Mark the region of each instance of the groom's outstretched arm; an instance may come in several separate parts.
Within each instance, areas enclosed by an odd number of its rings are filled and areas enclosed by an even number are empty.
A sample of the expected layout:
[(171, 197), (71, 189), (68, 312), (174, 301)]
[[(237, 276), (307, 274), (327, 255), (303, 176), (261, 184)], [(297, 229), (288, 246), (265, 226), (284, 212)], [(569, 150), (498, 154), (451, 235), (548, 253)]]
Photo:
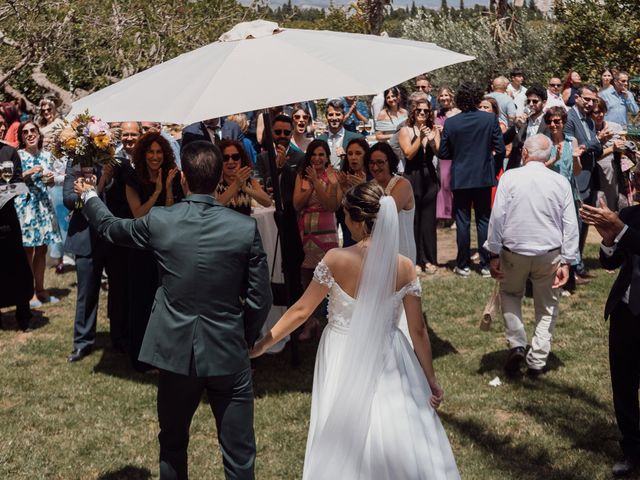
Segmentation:
[(272, 304), (272, 297), (267, 258), (262, 246), (261, 238), (256, 224), (253, 242), (251, 248), (247, 273), (247, 282), (246, 297), (244, 305), (244, 314), (245, 338), (249, 347), (253, 346), (259, 335), (262, 327), (267, 318), (270, 309)]
[(103, 202), (97, 196), (93, 196), (87, 200), (82, 212), (87, 219), (89, 223), (103, 238), (112, 243), (123, 246), (134, 248), (146, 249), (150, 247), (148, 221), (148, 215), (137, 219), (124, 219), (116, 217), (112, 214)]

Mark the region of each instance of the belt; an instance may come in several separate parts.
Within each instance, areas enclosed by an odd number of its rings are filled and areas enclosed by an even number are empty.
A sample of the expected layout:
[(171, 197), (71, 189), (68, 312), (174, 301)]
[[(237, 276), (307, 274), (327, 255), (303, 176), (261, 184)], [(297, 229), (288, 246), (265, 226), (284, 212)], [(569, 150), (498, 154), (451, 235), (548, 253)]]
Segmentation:
[[(547, 251), (546, 253), (551, 253), (561, 249), (561, 247), (556, 247)], [(512, 250), (505, 246), (502, 246), (502, 249), (510, 253), (518, 253), (516, 252), (512, 252)]]

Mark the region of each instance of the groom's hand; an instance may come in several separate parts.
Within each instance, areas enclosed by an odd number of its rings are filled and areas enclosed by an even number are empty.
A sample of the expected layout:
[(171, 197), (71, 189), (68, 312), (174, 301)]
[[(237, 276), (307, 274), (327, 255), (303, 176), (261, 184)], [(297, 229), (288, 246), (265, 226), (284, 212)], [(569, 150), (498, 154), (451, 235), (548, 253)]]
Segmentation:
[(74, 182), (74, 192), (80, 196), (84, 193), (89, 191), (95, 188), (95, 181), (96, 180), (92, 179), (93, 181), (85, 179), (84, 177), (79, 177)]

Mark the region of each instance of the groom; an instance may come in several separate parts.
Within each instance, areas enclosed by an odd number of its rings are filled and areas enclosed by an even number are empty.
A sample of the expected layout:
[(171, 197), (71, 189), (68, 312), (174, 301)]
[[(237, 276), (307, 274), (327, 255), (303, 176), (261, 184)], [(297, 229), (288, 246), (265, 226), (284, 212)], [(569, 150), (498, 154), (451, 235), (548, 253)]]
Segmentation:
[(253, 393), (248, 348), (253, 345), (267, 316), (272, 302), (268, 266), (255, 220), (222, 206), (212, 196), (221, 175), (222, 163), (220, 150), (209, 142), (196, 141), (183, 148), (181, 182), (186, 198), (170, 208), (153, 208), (146, 216), (134, 220), (115, 218), (96, 195), (92, 185), (82, 179), (76, 181), (74, 189), (85, 201), (83, 212), (96, 231), (109, 241), (124, 246), (152, 250), (160, 268), (160, 282), (138, 360), (160, 368), (157, 402), (160, 431), (160, 479), (165, 480), (188, 479), (187, 456), (190, 423), (205, 389), (215, 418), (226, 479), (254, 479), (255, 442), (253, 426)]

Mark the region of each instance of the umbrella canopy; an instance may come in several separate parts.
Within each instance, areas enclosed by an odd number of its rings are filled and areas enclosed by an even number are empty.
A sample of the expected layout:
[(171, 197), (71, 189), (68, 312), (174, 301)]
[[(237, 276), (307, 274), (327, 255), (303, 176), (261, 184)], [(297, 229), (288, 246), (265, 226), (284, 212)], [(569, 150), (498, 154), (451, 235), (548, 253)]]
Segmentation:
[(215, 42), (148, 69), (74, 102), (70, 116), (87, 110), (106, 121), (142, 120), (187, 124), (211, 118), (308, 100), (356, 95), (375, 94), (417, 75), (474, 58), (439, 47), (435, 44), (378, 36), (314, 30), (280, 29), (276, 23), (259, 20), (239, 24)]

